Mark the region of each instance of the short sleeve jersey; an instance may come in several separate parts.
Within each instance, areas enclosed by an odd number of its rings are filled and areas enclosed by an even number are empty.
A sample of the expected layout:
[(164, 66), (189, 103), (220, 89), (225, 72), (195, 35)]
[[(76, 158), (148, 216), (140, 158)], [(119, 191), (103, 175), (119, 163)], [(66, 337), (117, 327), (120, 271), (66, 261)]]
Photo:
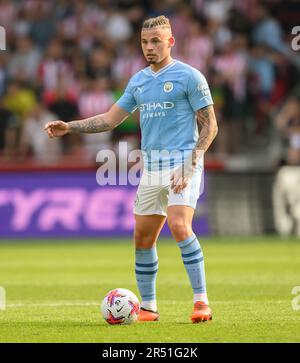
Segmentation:
[[(142, 140), (141, 143), (141, 148), (145, 157), (147, 158), (145, 166), (149, 169), (155, 169), (163, 164), (171, 162), (172, 165), (182, 162), (182, 156), (177, 156), (191, 151), (195, 147), (198, 137), (198, 131), (195, 113), (196, 111), (213, 103), (209, 88), (206, 80), (202, 73), (190, 66), (177, 60), (172, 60), (174, 61), (155, 73), (148, 67), (135, 74), (130, 80), (126, 88), (124, 93), (117, 102), (118, 106), (129, 112), (134, 112), (138, 107), (140, 114), (140, 123)], [(171, 153), (176, 156), (171, 159), (167, 155)]]

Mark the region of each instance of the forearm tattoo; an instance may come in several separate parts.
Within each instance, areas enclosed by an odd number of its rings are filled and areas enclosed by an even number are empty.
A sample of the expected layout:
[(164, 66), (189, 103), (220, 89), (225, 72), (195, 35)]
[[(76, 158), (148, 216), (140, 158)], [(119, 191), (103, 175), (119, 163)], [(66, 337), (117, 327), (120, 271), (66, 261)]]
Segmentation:
[(196, 113), (199, 132), (199, 138), (195, 147), (193, 151), (192, 158), (192, 166), (195, 167), (205, 151), (208, 149), (217, 134), (217, 124), (214, 113), (212, 105), (200, 109)]
[(106, 122), (101, 116), (102, 115), (98, 115), (93, 117), (87, 118), (82, 120), (69, 122), (70, 131), (73, 133), (98, 133), (110, 130), (111, 129), (111, 125)]

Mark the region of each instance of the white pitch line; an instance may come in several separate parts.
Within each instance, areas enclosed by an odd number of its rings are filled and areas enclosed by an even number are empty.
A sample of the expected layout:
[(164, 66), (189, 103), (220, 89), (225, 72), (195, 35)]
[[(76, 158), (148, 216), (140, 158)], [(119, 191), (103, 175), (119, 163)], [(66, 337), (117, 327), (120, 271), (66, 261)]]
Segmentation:
[[(93, 301), (85, 301), (87, 302), (79, 301), (59, 301), (57, 302), (34, 303), (23, 303), (7, 304), (5, 308), (10, 308), (43, 307), (49, 307), (76, 306), (80, 307), (89, 306), (100, 306), (101, 302)], [(232, 304), (232, 300), (218, 300), (214, 301), (211, 301), (211, 305), (223, 305)], [(252, 304), (256, 302), (252, 300), (242, 300), (237, 303), (240, 304)], [(178, 301), (174, 301), (162, 300), (162, 303), (170, 305), (174, 304), (178, 305)], [(284, 300), (272, 300), (272, 304), (276, 303), (277, 304), (288, 303)], [(270, 303), (270, 301), (260, 301), (263, 303)], [(181, 301), (180, 303), (186, 303)]]
[(65, 301), (67, 302), (57, 302), (37, 303), (24, 303), (8, 304), (7, 303), (6, 308), (10, 308), (27, 307), (51, 307), (70, 306), (100, 306), (100, 302), (79, 302), (73, 301), (75, 302), (69, 301)]

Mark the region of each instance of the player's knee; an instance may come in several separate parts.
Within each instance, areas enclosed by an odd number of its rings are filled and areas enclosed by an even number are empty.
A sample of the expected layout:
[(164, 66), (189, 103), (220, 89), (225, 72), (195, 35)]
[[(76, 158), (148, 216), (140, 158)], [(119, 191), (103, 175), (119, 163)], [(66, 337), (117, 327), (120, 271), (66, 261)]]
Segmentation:
[(192, 232), (191, 226), (189, 224), (182, 221), (173, 220), (169, 220), (171, 221), (168, 221), (169, 227), (173, 236), (178, 242), (186, 239), (191, 236)]
[(134, 233), (134, 237), (135, 247), (138, 248), (151, 248), (155, 242), (155, 239), (145, 231), (137, 229)]

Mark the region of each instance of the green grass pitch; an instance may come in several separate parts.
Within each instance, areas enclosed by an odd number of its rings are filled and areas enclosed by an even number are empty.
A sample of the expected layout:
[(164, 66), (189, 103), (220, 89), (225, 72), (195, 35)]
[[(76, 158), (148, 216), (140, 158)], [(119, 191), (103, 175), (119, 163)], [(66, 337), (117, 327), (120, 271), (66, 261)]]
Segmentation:
[(181, 260), (179, 248), (173, 240), (160, 240), (158, 244), (159, 270), (157, 281), (158, 305), (161, 317), (159, 322), (137, 323), (130, 326), (110, 326), (102, 319), (99, 309), (100, 303), (106, 292), (117, 287), (127, 288), (138, 294), (135, 282), (133, 245), (130, 240), (82, 241), (29, 242), (7, 241), (0, 244), (0, 285), (6, 289), (7, 303), (6, 310), (0, 310), (0, 342), (265, 342), (300, 342), (300, 310), (293, 310), (291, 301), (297, 297), (292, 292), (293, 286), (300, 286), (300, 240), (282, 240), (277, 237), (238, 238), (213, 238), (202, 241), (205, 258), (208, 291), (214, 319), (210, 322), (192, 325), (189, 318), (192, 308), (192, 294), (187, 275)]

